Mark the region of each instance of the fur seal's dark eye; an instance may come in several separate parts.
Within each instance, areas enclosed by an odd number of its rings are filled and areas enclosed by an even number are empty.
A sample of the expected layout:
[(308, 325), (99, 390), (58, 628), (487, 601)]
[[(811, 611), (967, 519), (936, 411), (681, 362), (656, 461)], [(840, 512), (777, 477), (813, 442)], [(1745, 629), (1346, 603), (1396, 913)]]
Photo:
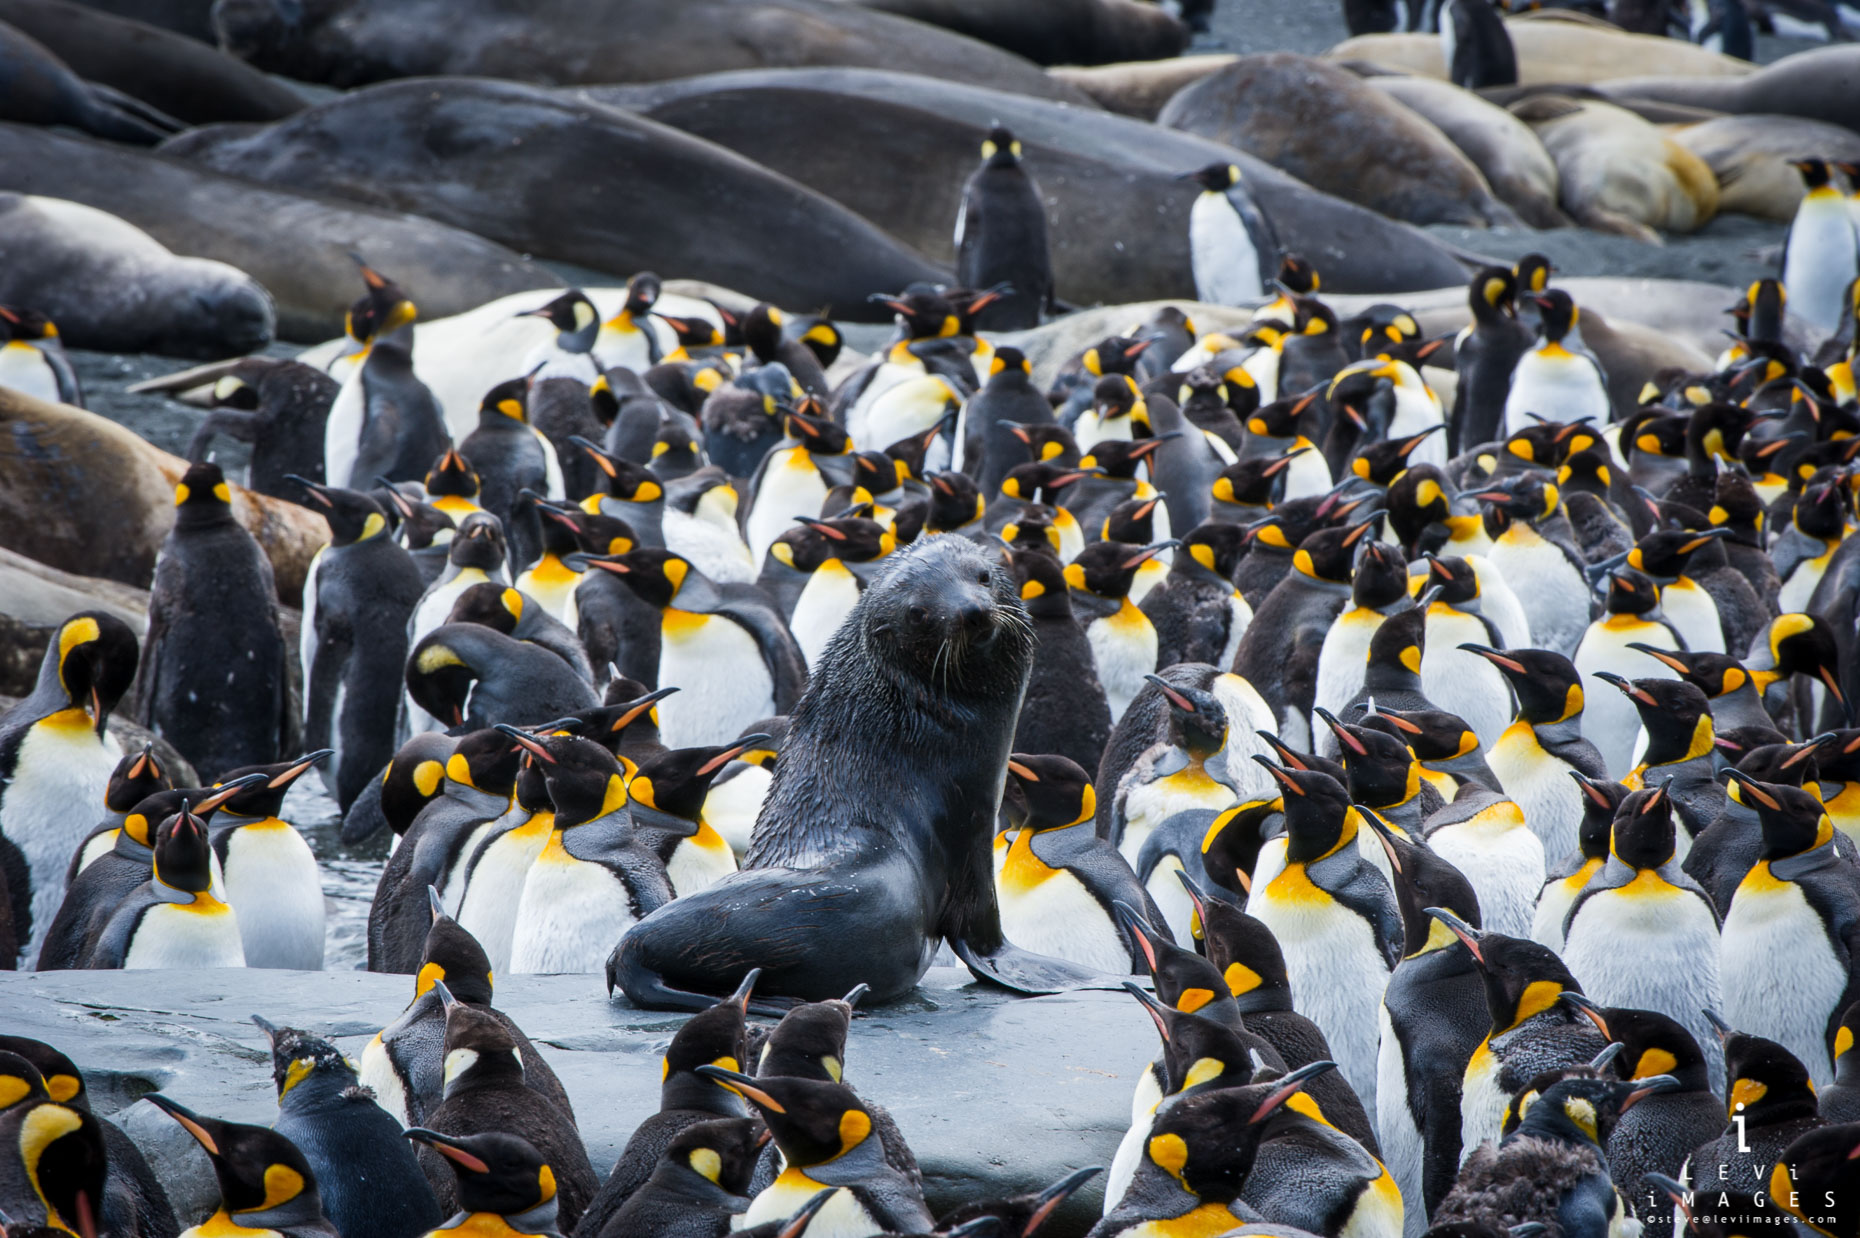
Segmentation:
[(978, 582), (984, 585), (991, 584), (991, 575), (988, 571), (983, 571), (978, 574)]
[(919, 626), (925, 625), (929, 622), (930, 616), (928, 610), (921, 606), (911, 606), (908, 612), (909, 617), (912, 623)]

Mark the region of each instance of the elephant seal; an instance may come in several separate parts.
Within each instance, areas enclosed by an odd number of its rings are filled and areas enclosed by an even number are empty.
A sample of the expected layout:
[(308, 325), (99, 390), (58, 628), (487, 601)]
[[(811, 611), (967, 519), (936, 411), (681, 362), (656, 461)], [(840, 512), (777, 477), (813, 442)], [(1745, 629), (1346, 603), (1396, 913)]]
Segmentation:
[(0, 19), (38, 41), (86, 79), (118, 91), (187, 124), (274, 121), (303, 107), (298, 93), (244, 63), (188, 37), (65, 0), (0, 0)]
[(482, 76), (553, 85), (655, 81), (735, 69), (808, 65), (849, 65), (900, 69), (1083, 104), (1085, 97), (1017, 56), (949, 31), (835, 0), (538, 0), (519, 5), (490, 0), (217, 0), (213, 17), (223, 48), (268, 72), (343, 87), (414, 76)]
[(1160, 5), (1132, 0), (1017, 0), (1007, 5), (996, 0), (855, 0), (862, 7), (882, 11), (960, 33), (1008, 51), (1040, 65), (1094, 65), (1122, 61), (1164, 60), (1178, 56), (1188, 45), (1192, 32)]
[(1047, 73), (1081, 90), (1103, 109), (1142, 120), (1152, 121), (1172, 96), (1187, 86), (1233, 63), (1238, 56), (1228, 53), (1185, 55), (1174, 59), (1088, 66), (1054, 66)]
[(423, 316), (454, 314), (506, 293), (561, 286), (557, 277), (503, 246), (433, 220), (337, 200), (296, 194), (223, 175), (177, 159), (33, 128), (0, 124), (0, 189), (67, 199), (106, 211), (138, 226), (174, 252), (228, 262), (256, 278), (273, 296), (280, 338), (312, 343), (342, 333), (345, 312), (360, 290), (350, 253), (359, 251), (395, 275), (417, 299)]
[(1792, 54), (1750, 75), (1725, 79), (1701, 75), (1642, 76), (1645, 68), (1628, 68), (1623, 73), (1597, 79), (1599, 89), (1613, 98), (1666, 102), (1737, 114), (1767, 113), (1821, 121), (1860, 131), (1860, 44), (1848, 43)]
[(1718, 210), (1718, 184), (1709, 167), (1695, 155), (1638, 116), (1609, 104), (1542, 94), (1513, 105), (1512, 113), (1531, 126), (1557, 164), (1563, 208), (1581, 225), (1658, 244), (1658, 231), (1690, 232), (1706, 223)]
[(152, 146), (181, 127), (178, 121), (84, 80), (45, 46), (0, 20), (0, 120), (39, 125), (61, 125), (112, 141)]
[(956, 534), (922, 539), (895, 554), (829, 642), (797, 707), (741, 872), (659, 909), (627, 931), (607, 964), (608, 983), (641, 1008), (699, 1009), (709, 1006), (758, 967), (758, 1001), (829, 1000), (854, 984), (867, 984), (873, 1001), (892, 1001), (909, 991), (930, 965), (941, 937), (979, 976), (1033, 992), (1091, 978), (1067, 965), (1022, 952), (1004, 942), (994, 890), (990, 849), (1016, 719), (1031, 669), (1034, 639), (1009, 571), (993, 556)]
[(1805, 191), (1800, 173), (1791, 162), (1813, 157), (1846, 162), (1860, 162), (1860, 134), (1841, 126), (1790, 116), (1759, 114), (1727, 116), (1668, 130), (1670, 138), (1704, 160), (1720, 183), (1720, 211), (1749, 214), (1785, 222), (1792, 220)]
[[(1426, 234), (1309, 187), (1258, 159), (1214, 142), (1111, 114), (1065, 107), (1042, 100), (914, 75), (855, 69), (798, 69), (732, 73), (644, 86), (586, 88), (580, 93), (651, 117), (735, 150), (846, 205), (934, 259), (953, 255), (950, 225), (958, 212), (962, 184), (974, 167), (978, 141), (997, 123), (1010, 128), (1022, 144), (1024, 164), (1049, 206), (1051, 255), (1061, 297), (1082, 304), (1189, 295), (1194, 289), (1188, 236), (1190, 211), (1199, 189), (1179, 175), (1216, 162), (1238, 164), (1260, 209), (1271, 219), (1283, 245), (1318, 264), (1327, 291), (1391, 292), (1463, 283), (1468, 271), (1445, 247)], [(896, 158), (901, 134), (909, 134), (911, 158), (901, 165)], [(831, 142), (796, 137), (826, 132)], [(885, 177), (870, 174), (880, 164), (892, 170)]]
[(1512, 210), (1497, 199), (1476, 166), (1435, 127), (1404, 106), (1339, 66), (1289, 52), (1247, 56), (1179, 92), (1161, 111), (1156, 122), (1244, 150), (1319, 189), (1409, 223), (1516, 226), (1520, 222)]
[[(149, 444), (134, 433), (98, 415), (0, 388), (0, 432), (10, 449), (0, 453), (0, 544), (26, 557), (77, 575), (103, 578), (146, 589), (151, 582), (157, 552), (174, 521), (174, 489), (189, 463)], [(233, 516), (253, 535), (270, 560), (280, 602), (297, 606), (310, 560), (331, 537), (324, 519), (293, 503), (258, 494), (232, 484)]]
[(831, 309), (835, 316), (862, 321), (888, 320), (892, 311), (866, 302), (871, 293), (895, 292), (915, 281), (948, 282), (948, 270), (910, 252), (882, 230), (830, 200), (720, 147), (620, 110), (511, 82), (439, 78), (359, 89), (261, 130), (210, 127), (180, 136), (162, 150), (228, 174), (438, 219), (529, 253), (627, 277), (642, 269), (719, 283), (775, 304)]
[(177, 256), (138, 228), (101, 210), (66, 200), (0, 192), (0, 303), (30, 307), (50, 317), (69, 347), (114, 352), (152, 352), (175, 357), (213, 359), (244, 354), (264, 347), (273, 339), (274, 317), (269, 295), (249, 275), (222, 262)]
[[(1752, 72), (1752, 65), (1705, 50), (1682, 40), (1630, 34), (1604, 26), (1564, 21), (1511, 21), (1505, 23), (1516, 53), (1519, 84), (1566, 83), (1589, 84), (1617, 77), (1646, 74), (1736, 77)], [(1364, 60), (1393, 70), (1447, 80), (1447, 67), (1437, 34), (1365, 34), (1342, 41), (1323, 54), (1325, 59), (1335, 61)]]
[(1532, 227), (1542, 229), (1570, 226), (1571, 222), (1558, 205), (1558, 177), (1555, 163), (1529, 128), (1510, 113), (1457, 86), (1431, 78), (1412, 76), (1376, 76), (1365, 79), (1369, 87), (1386, 93), (1435, 126), (1479, 168), (1495, 194)]
[(211, 45), (218, 41), (211, 18), (213, 0), (81, 0), (84, 6), (160, 28)]

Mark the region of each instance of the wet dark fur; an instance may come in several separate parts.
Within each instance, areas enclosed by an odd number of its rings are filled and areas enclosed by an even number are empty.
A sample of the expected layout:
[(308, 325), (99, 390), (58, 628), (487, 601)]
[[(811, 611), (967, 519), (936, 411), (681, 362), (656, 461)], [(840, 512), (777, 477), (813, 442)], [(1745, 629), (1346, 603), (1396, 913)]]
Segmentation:
[[(938, 937), (958, 938), (987, 953), (1001, 944), (989, 849), (1014, 725), (1031, 666), (1034, 642), (1009, 571), (966, 539), (945, 535), (921, 541), (902, 553), (869, 589), (825, 651), (799, 704), (742, 872), (661, 909), (630, 931), (609, 964), (609, 977), (639, 1006), (691, 1004), (690, 993), (727, 993), (753, 965), (763, 969), (756, 996), (827, 1000), (863, 980), (880, 1001), (911, 989), (928, 965)], [(985, 606), (976, 637), (964, 637), (955, 608)]]

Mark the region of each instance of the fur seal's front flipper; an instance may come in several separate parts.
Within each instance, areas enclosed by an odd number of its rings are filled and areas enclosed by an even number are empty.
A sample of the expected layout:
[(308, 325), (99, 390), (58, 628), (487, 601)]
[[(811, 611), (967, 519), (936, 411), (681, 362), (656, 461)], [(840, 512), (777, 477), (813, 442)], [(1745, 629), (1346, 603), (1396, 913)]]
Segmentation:
[(967, 941), (952, 938), (947, 941), (952, 950), (978, 979), (1024, 995), (1047, 995), (1088, 987), (1115, 988), (1115, 980), (1095, 970), (1053, 957), (1026, 951), (1003, 940), (992, 951), (982, 952)]

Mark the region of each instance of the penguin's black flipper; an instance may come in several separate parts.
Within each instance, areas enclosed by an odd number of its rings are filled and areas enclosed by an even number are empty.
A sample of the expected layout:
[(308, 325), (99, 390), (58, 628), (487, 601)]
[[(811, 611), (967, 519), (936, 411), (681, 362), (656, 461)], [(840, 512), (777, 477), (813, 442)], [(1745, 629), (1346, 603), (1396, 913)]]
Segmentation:
[(1047, 995), (1079, 989), (1095, 988), (1113, 991), (1119, 987), (1121, 979), (1059, 959), (1026, 951), (1003, 940), (990, 952), (981, 952), (964, 939), (948, 938), (952, 950), (977, 978), (1024, 995)]

